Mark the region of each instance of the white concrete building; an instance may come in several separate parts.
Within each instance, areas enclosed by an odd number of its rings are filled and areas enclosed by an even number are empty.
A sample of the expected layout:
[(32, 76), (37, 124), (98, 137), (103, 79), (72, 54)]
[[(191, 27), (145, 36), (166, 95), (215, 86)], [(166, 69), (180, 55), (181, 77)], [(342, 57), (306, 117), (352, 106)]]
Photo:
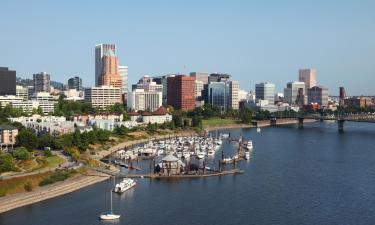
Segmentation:
[(129, 92), (128, 97), (128, 102), (127, 106), (129, 110), (139, 111), (140, 110), (150, 110), (152, 111), (157, 109), (158, 108), (162, 105), (162, 92), (158, 91), (158, 92), (154, 91), (150, 92), (146, 91), (143, 89), (135, 89), (131, 92)]
[(17, 85), (16, 88), (16, 96), (21, 98), (25, 101), (29, 100), (28, 99), (28, 89), (29, 91), (28, 87), (22, 87), (24, 86)]
[(142, 114), (136, 113), (138, 112), (130, 112), (129, 115), (132, 122), (135, 122), (139, 124), (145, 124), (152, 123), (163, 124), (163, 123), (172, 121), (172, 116), (167, 110), (167, 109), (161, 106), (158, 109), (151, 113), (147, 112), (145, 112)]
[(84, 94), (84, 100), (92, 105), (93, 107), (106, 108), (113, 105), (117, 103), (122, 103), (121, 96), (121, 89), (110, 86), (99, 86), (101, 87), (96, 87), (86, 88)]

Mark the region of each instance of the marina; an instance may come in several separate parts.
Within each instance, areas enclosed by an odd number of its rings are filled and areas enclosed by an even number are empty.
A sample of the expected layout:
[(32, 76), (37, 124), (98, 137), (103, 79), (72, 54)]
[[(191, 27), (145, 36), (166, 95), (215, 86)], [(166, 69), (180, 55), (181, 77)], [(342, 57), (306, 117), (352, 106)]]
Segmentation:
[[(250, 152), (253, 148), (251, 140), (245, 141), (242, 137), (230, 139), (230, 133), (217, 133), (215, 134), (211, 133), (204, 136), (195, 135), (182, 137), (172, 137), (167, 139), (150, 141), (146, 143), (134, 146), (127, 149), (121, 149), (113, 153), (107, 161), (121, 168), (128, 169), (116, 174), (112, 173), (118, 177), (133, 178), (183, 178), (204, 177), (239, 174), (245, 172), (235, 168), (235, 164), (240, 161), (250, 159)], [(222, 148), (223, 141), (237, 145), (237, 151), (231, 155), (224, 157), (224, 152)], [(233, 164), (233, 168), (224, 170), (222, 164)], [(143, 166), (134, 165), (140, 161), (144, 161)], [(221, 158), (214, 157), (221, 154)], [(149, 171), (149, 173), (144, 172)]]

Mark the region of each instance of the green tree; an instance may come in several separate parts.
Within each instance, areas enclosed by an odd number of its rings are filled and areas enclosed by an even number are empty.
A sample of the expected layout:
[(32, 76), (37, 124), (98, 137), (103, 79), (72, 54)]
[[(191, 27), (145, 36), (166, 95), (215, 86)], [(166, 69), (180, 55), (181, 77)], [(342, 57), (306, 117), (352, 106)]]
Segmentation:
[(13, 171), (15, 168), (13, 162), (13, 158), (10, 154), (6, 153), (0, 153), (0, 173), (11, 171)]
[(100, 142), (105, 142), (109, 140), (110, 136), (110, 131), (100, 129), (98, 130), (97, 131), (97, 140)]
[(31, 159), (31, 155), (29, 151), (24, 147), (19, 147), (14, 150), (13, 151), (12, 153), (13, 157), (17, 159), (18, 160), (27, 160)]
[(79, 145), (78, 146), (81, 152), (82, 151), (86, 151), (88, 149), (89, 145), (89, 139), (90, 139), (89, 135), (87, 131), (84, 131), (81, 135), (80, 140), (81, 138), (81, 141)]
[(91, 144), (95, 144), (97, 141), (96, 130), (93, 130), (88, 132), (89, 142)]
[(32, 130), (28, 129), (22, 129), (18, 134), (16, 138), (16, 146), (22, 146), (26, 148), (30, 151), (34, 150), (38, 145), (38, 141), (37, 137)]
[(246, 123), (247, 124), (251, 123), (253, 114), (253, 111), (252, 110), (248, 108), (245, 108), (239, 112), (240, 116), (240, 119), (242, 123)]
[(149, 122), (147, 126), (147, 131), (151, 133), (153, 133), (157, 131), (157, 125), (158, 124), (154, 123)]
[(81, 139), (81, 134), (79, 129), (76, 129), (73, 134), (73, 141), (72, 139), (73, 145), (78, 147), (80, 145)]
[(193, 115), (192, 122), (192, 126), (195, 127), (202, 129), (202, 117), (200, 116), (195, 115), (194, 117)]
[(51, 151), (52, 150), (47, 149), (43, 151), (45, 157), (52, 157), (53, 155)]
[(39, 138), (38, 145), (40, 149), (42, 149), (46, 147), (49, 147), (53, 149), (58, 149), (59, 146), (58, 145), (56, 140), (53, 136), (48, 133), (47, 133), (43, 135)]

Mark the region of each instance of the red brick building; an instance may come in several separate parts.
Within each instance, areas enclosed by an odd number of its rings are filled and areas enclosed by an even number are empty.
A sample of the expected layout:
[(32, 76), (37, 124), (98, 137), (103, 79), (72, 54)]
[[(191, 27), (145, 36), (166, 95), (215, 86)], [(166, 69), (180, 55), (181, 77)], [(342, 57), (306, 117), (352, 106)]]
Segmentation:
[(194, 77), (192, 77), (184, 75), (178, 75), (174, 77), (168, 77), (167, 84), (167, 103), (172, 106), (176, 109), (180, 109), (185, 111), (194, 109), (195, 105), (195, 81)]

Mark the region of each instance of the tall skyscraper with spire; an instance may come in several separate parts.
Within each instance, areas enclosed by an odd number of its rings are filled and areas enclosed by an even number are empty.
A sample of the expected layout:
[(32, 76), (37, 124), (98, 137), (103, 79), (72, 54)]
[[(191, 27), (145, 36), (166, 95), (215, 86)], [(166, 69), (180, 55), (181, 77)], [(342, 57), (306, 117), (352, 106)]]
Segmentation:
[(99, 86), (99, 78), (103, 72), (103, 58), (105, 53), (106, 53), (110, 48), (115, 55), (116, 55), (116, 45), (114, 44), (97, 44), (95, 47), (95, 86)]
[(102, 72), (100, 76), (99, 75), (98, 84), (100, 86), (111, 86), (122, 89), (122, 78), (119, 72), (118, 67), (118, 58), (114, 53), (112, 49), (108, 49), (104, 55), (102, 61)]

